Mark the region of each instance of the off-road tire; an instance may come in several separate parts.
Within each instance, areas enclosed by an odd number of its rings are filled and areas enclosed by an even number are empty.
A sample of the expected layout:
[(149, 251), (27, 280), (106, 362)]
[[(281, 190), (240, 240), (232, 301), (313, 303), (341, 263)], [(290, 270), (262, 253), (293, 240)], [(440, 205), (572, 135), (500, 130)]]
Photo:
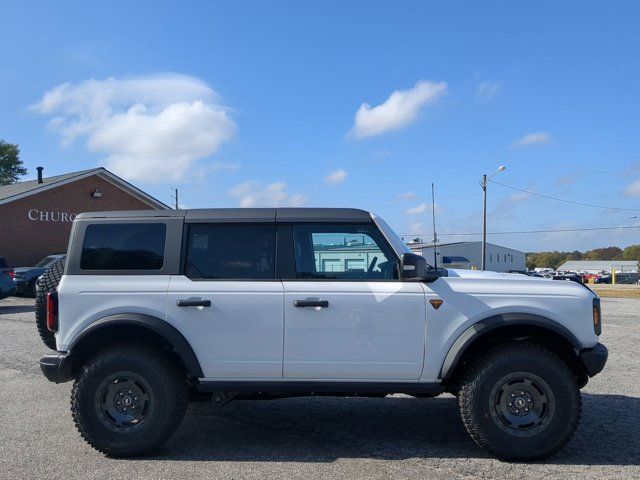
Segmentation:
[[(565, 447), (576, 430), (581, 414), (581, 396), (575, 377), (563, 360), (550, 351), (538, 345), (525, 343), (516, 343), (497, 347), (475, 359), (464, 377), (458, 399), (462, 420), (472, 439), (481, 447), (501, 459), (509, 461), (532, 461), (547, 458)], [(508, 423), (500, 413), (506, 406), (502, 403), (499, 396), (512, 397), (501, 390), (503, 384), (509, 388), (520, 388), (517, 381), (509, 384), (511, 376), (537, 378), (546, 386), (541, 391), (549, 390), (546, 396), (537, 397), (547, 399), (547, 416), (542, 418), (538, 427), (522, 427), (531, 429), (524, 433)], [(501, 383), (507, 377), (507, 383)], [(524, 415), (521, 409), (518, 415)]]
[(52, 350), (56, 350), (56, 343), (54, 333), (48, 330), (46, 323), (47, 299), (47, 294), (56, 290), (64, 271), (64, 260), (57, 260), (50, 265), (45, 272), (39, 282), (35, 297), (35, 315), (37, 331), (44, 344)]
[[(185, 374), (172, 362), (170, 357), (163, 352), (144, 345), (124, 344), (103, 350), (86, 363), (75, 379), (71, 394), (71, 412), (76, 426), (83, 439), (96, 450), (110, 457), (132, 457), (149, 453), (170, 437), (179, 426), (185, 414), (187, 406), (187, 386)], [(149, 395), (147, 403), (148, 408), (146, 417), (133, 427), (117, 427), (100, 411), (107, 400), (101, 386), (107, 384), (109, 388), (118, 382), (109, 380), (115, 376), (120, 378), (128, 375), (136, 377), (146, 385)]]

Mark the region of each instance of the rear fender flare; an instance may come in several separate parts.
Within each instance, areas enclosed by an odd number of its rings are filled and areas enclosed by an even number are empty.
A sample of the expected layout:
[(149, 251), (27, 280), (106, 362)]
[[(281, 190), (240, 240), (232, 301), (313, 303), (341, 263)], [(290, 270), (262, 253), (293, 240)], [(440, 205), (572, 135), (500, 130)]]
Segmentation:
[(127, 314), (117, 314), (104, 317), (88, 325), (73, 341), (68, 348), (72, 354), (74, 348), (81, 344), (83, 340), (95, 334), (101, 330), (121, 326), (134, 326), (143, 328), (149, 330), (163, 338), (168, 344), (172, 346), (173, 350), (181, 359), (185, 366), (189, 376), (195, 378), (203, 378), (204, 376), (201, 366), (193, 349), (182, 333), (173, 326), (164, 320), (150, 315), (138, 313), (131, 313)]

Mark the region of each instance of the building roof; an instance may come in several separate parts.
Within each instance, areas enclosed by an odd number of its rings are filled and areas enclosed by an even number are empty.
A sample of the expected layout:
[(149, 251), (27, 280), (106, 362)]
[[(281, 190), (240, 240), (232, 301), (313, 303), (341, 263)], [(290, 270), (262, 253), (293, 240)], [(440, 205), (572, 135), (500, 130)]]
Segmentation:
[(154, 207), (160, 209), (170, 209), (170, 207), (151, 196), (102, 167), (89, 169), (65, 174), (43, 178), (41, 183), (36, 179), (3, 186), (0, 186), (0, 204), (7, 203), (54, 188), (95, 175), (98, 175), (105, 180), (135, 196)]
[[(446, 247), (450, 246), (467, 245), (481, 245), (482, 241), (459, 241), (461, 242), (437, 243), (436, 248)], [(433, 242), (416, 242), (414, 243), (408, 243), (407, 245), (410, 249), (414, 250), (433, 249)], [(519, 250), (508, 247), (487, 242), (487, 246), (491, 246), (499, 248), (516, 252), (523, 253)]]
[(563, 263), (562, 265), (558, 267), (558, 270), (572, 271), (589, 270), (594, 270), (598, 271), (602, 270), (607, 271), (612, 269), (621, 270), (628, 269), (626, 270), (638, 269), (638, 261), (614, 260), (571, 260)]

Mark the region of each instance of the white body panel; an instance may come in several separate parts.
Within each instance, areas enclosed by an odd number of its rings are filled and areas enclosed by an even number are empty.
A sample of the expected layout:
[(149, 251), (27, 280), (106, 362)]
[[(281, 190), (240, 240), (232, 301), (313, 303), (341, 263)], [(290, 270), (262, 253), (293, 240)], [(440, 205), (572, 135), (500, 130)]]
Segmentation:
[[(284, 335), (284, 379), (305, 379), (396, 380), (418, 380), (423, 367), (426, 325), (424, 291), (421, 283), (393, 281), (386, 282), (342, 281), (284, 281), (285, 296), (284, 301), (285, 322)], [(328, 300), (329, 308), (295, 307), (294, 300), (317, 299)]]
[[(599, 343), (592, 324), (592, 292), (575, 282), (550, 280), (520, 275), (450, 269), (449, 276), (430, 283), (391, 281), (193, 281), (181, 275), (64, 275), (58, 287), (59, 303), (59, 330), (56, 336), (58, 351), (67, 351), (77, 335), (92, 323), (106, 316), (122, 313), (141, 313), (165, 320), (176, 328), (193, 348), (206, 378), (275, 380), (436, 381), (444, 361), (452, 345), (463, 332), (480, 320), (499, 314), (525, 313), (543, 316), (569, 330), (586, 349)], [(213, 302), (210, 308), (176, 307), (176, 300), (197, 297)], [(295, 308), (292, 302), (309, 298), (329, 300), (329, 308)], [(428, 302), (435, 297), (444, 301), (437, 311)]]
[(599, 341), (594, 332), (592, 320), (592, 303), (593, 295), (589, 290), (574, 282), (568, 281), (557, 281), (514, 274), (460, 270), (449, 270), (449, 276), (424, 285), (426, 292), (427, 301), (431, 298), (441, 298), (444, 304), (437, 310), (427, 307), (427, 325), (425, 366), (421, 379), (425, 381), (436, 381), (446, 356), (456, 339), (466, 330), (478, 321), (494, 315), (510, 313), (524, 313), (540, 315), (556, 322), (571, 332), (580, 342), (583, 348), (594, 347)]
[[(167, 299), (167, 320), (178, 328), (191, 343), (206, 378), (245, 379), (282, 379), (283, 329), (283, 289), (281, 281), (194, 281), (182, 275), (171, 277)], [(177, 300), (196, 297), (211, 301), (211, 307), (176, 307)]]
[(122, 313), (140, 313), (164, 319), (166, 315), (166, 297), (169, 280), (169, 275), (65, 275), (58, 286), (59, 306), (59, 332), (56, 337), (58, 351), (66, 351), (75, 337), (93, 322), (107, 316)]

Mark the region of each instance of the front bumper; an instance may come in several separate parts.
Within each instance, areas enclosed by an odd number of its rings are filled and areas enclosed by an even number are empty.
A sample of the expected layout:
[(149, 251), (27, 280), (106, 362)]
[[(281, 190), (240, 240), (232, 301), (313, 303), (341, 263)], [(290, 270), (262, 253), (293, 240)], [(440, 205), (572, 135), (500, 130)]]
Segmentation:
[(605, 366), (608, 356), (608, 348), (602, 344), (598, 343), (595, 347), (579, 351), (579, 357), (584, 367), (585, 371), (590, 378), (601, 372)]
[(67, 353), (58, 353), (56, 354), (49, 354), (41, 358), (40, 362), (40, 366), (43, 373), (48, 380), (55, 383), (63, 383), (73, 379), (72, 370), (72, 362), (71, 355)]

